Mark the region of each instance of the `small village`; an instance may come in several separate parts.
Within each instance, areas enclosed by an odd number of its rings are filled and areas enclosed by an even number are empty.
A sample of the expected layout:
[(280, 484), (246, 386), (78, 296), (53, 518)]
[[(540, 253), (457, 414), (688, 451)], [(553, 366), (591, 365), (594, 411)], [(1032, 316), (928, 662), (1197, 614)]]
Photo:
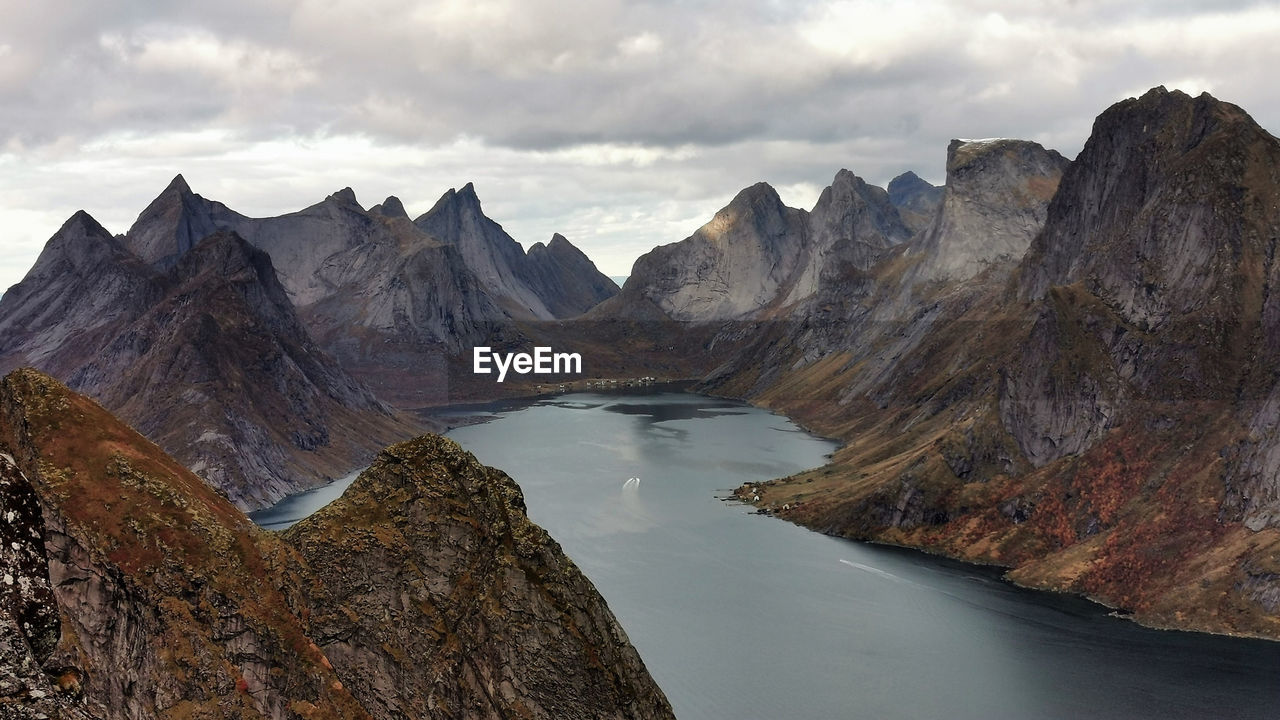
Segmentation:
[(670, 382), (670, 379), (660, 379), (653, 376), (640, 377), (621, 379), (610, 379), (598, 378), (587, 380), (579, 380), (556, 384), (539, 384), (534, 387), (535, 392), (540, 395), (547, 394), (555, 394), (585, 390), (614, 390), (626, 388), (648, 387), (660, 382)]

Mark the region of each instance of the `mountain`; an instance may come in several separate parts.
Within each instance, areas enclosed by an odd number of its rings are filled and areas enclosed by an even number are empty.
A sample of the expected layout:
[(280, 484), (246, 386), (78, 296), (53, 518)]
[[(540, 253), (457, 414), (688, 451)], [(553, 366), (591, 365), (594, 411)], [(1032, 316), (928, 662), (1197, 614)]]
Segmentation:
[(38, 365), (64, 378), (89, 359), (94, 348), (109, 342), (119, 326), (133, 321), (161, 295), (152, 270), (83, 210), (77, 212), (52, 236), (23, 280), (9, 289), (0, 302), (0, 371), (8, 371), (22, 364)]
[(526, 263), (535, 286), (544, 289), (542, 294), (549, 310), (556, 317), (568, 318), (580, 315), (617, 294), (619, 289), (612, 279), (602, 274), (588, 257), (557, 232), (547, 244), (536, 243), (528, 249)]
[[(366, 211), (348, 187), (301, 211), (268, 218), (248, 218), (193, 193), (180, 176), (145, 210), (126, 236), (126, 245), (142, 254), (155, 238), (188, 238), (190, 228), (234, 231), (271, 256), (280, 280), (307, 331), (350, 372), (385, 400), (400, 406), (419, 407), (451, 401), (450, 363), (473, 345), (500, 343), (524, 336), (512, 324), (521, 321), (540, 321), (579, 315), (614, 294), (617, 289), (567, 240), (534, 246), (529, 254), (483, 212), (472, 184), (446, 192), (430, 211), (411, 223), (401, 201), (394, 196)], [(161, 269), (177, 259), (151, 252), (143, 256)], [(185, 240), (164, 247), (186, 248)]]
[[(762, 507), (823, 532), (910, 546), (1009, 569), (1009, 578), (1026, 585), (1089, 595), (1157, 625), (1280, 638), (1280, 554), (1275, 464), (1280, 382), (1275, 367), (1280, 334), (1270, 293), (1280, 218), (1280, 143), (1234, 105), (1159, 88), (1102, 112), (1079, 156), (1069, 165), (1032, 143), (952, 143), (946, 198), (929, 230), (882, 260), (854, 289), (830, 289), (809, 317), (768, 328), (707, 380), (707, 388), (787, 411), (821, 432), (847, 440), (829, 466), (760, 489)], [(914, 271), (928, 281), (906, 295), (899, 289)]]
[(457, 248), (466, 266), (495, 298), (505, 311), (517, 319), (550, 319), (556, 317), (548, 308), (538, 288), (532, 285), (524, 263), (526, 255), (522, 247), (503, 230), (501, 226), (484, 215), (473, 185), (469, 182), (459, 190), (453, 189), (446, 192), (429, 211), (413, 221), (416, 227), (444, 243)]
[(810, 212), (786, 207), (772, 187), (763, 182), (743, 190), (708, 223), (684, 241), (657, 248), (637, 260), (618, 300), (602, 306), (595, 315), (635, 316), (639, 309), (652, 307), (668, 318), (680, 321), (748, 320), (762, 318), (808, 298), (818, 289), (824, 276), (854, 270), (865, 271), (889, 249), (912, 236), (883, 189), (868, 184), (847, 170), (841, 170)]
[(412, 434), (417, 425), (387, 409), (317, 346), (298, 320), (268, 256), (232, 233), (218, 233), (192, 246), (165, 271), (148, 266), (85, 214), (79, 212), (51, 239), (31, 272), (0, 301), (0, 328), (6, 328), (0, 350), (0, 367), (34, 366), (58, 376), (80, 391), (91, 394), (183, 461), (243, 508), (257, 507), (342, 474), (386, 443)]
[[(484, 466), (452, 441), (432, 435), (390, 447), (346, 491), (341, 500), (290, 528), (283, 538), (297, 549), (317, 581), (306, 587), (312, 633), (354, 696), (376, 717), (428, 717), (433, 714), (493, 717), (671, 717), (670, 708), (601, 597), (546, 532), (528, 520), (521, 490), (507, 474)], [(418, 672), (403, 673), (404, 658), (421, 658)]]
[(934, 186), (921, 178), (912, 171), (907, 171), (892, 179), (886, 188), (890, 203), (897, 209), (902, 220), (913, 234), (922, 230), (929, 224), (943, 198), (944, 187)]
[(808, 224), (801, 253), (806, 258), (799, 275), (791, 284), (782, 304), (798, 302), (812, 296), (823, 283), (824, 278), (840, 277), (851, 270), (865, 272), (880, 260), (886, 250), (909, 239), (912, 234), (884, 189), (869, 184), (843, 168), (822, 193), (808, 216)]
[(222, 229), (233, 227), (243, 218), (220, 203), (209, 201), (193, 192), (181, 174), (175, 176), (165, 190), (143, 210), (124, 238), (126, 247), (145, 262), (161, 269), (166, 269), (176, 263), (179, 258), (204, 238)]
[(329, 508), (284, 536), (263, 531), (201, 480), (91, 401), (34, 371), (21, 370), (0, 381), (0, 510), (9, 518), (0, 533), (18, 533), (0, 557), (5, 575), (29, 579), (17, 604), (8, 603), (11, 585), (1, 586), (0, 622), (24, 617), (21, 631), (0, 636), (0, 692), (6, 717), (71, 717), (350, 718), (559, 717), (668, 718), (671, 709), (596, 591), (543, 531), (527, 519), (516, 484), (441, 438), (426, 437), (391, 447)]
[(923, 280), (966, 280), (999, 259), (1020, 259), (1044, 224), (1048, 205), (1069, 162), (1058, 153), (1028, 141), (1000, 139), (971, 141), (953, 140), (947, 151), (947, 181), (941, 204), (933, 219), (908, 251), (924, 256), (915, 273)]

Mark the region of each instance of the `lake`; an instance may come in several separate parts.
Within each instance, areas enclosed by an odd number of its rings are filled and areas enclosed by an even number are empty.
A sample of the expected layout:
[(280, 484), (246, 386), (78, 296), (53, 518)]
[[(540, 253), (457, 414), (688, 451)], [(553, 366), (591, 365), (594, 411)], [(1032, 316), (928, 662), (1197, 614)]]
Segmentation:
[[(524, 489), (530, 517), (548, 530), (602, 593), (682, 720), (770, 718), (1271, 718), (1280, 713), (1280, 643), (1144, 629), (1086, 601), (1017, 588), (1000, 580), (998, 573), (912, 552), (826, 537), (720, 499), (743, 482), (770, 479), (822, 464), (835, 444), (807, 434), (783, 417), (739, 403), (680, 393), (570, 394), (490, 411), (491, 421), (448, 433), (483, 462), (508, 471)], [(329, 501), (345, 486), (336, 484), (253, 514), (261, 525), (282, 527)]]

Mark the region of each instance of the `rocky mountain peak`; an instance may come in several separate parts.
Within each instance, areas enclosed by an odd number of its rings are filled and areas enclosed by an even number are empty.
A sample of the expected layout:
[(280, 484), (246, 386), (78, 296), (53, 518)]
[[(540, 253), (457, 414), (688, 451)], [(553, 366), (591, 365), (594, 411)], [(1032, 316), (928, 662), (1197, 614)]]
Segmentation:
[(804, 260), (807, 212), (787, 207), (772, 186), (761, 181), (742, 190), (708, 222), (683, 241), (656, 248), (637, 259), (628, 282), (624, 304), (651, 303), (673, 319), (684, 321), (716, 320), (742, 317), (760, 311), (778, 300), (789, 287)]
[(742, 211), (748, 209), (755, 211), (773, 211), (785, 206), (777, 192), (768, 182), (760, 181), (740, 191), (731, 201), (724, 211)]
[(549, 310), (559, 317), (572, 317), (583, 313), (617, 294), (618, 288), (613, 281), (601, 273), (587, 255), (559, 233), (555, 233), (547, 244), (536, 243), (527, 251), (526, 266), (529, 276), (536, 286), (544, 289), (543, 297)]
[[(1171, 312), (1185, 312), (1205, 300), (1202, 292), (1190, 288), (1203, 282), (1192, 277), (1211, 270), (1206, 262), (1220, 249), (1209, 243), (1225, 243), (1240, 233), (1226, 219), (1239, 214), (1242, 188), (1253, 186), (1259, 196), (1272, 193), (1266, 173), (1249, 170), (1264, 167), (1276, 153), (1277, 140), (1238, 107), (1204, 93), (1197, 97), (1157, 87), (1139, 97), (1120, 101), (1101, 114), (1077, 160), (1063, 178), (1063, 185), (1049, 210), (1049, 224), (1032, 249), (1022, 275), (1021, 291), (1025, 297), (1040, 297), (1053, 285), (1068, 284), (1093, 274), (1101, 280), (1095, 290), (1124, 307), (1126, 316), (1137, 322), (1152, 323)], [(1160, 240), (1173, 237), (1185, 238), (1182, 244)], [(1149, 289), (1134, 294), (1141, 284)]]
[(400, 199), (393, 195), (387, 197), (383, 202), (369, 209), (371, 214), (380, 214), (388, 217), (409, 219), (406, 209)]
[(287, 296), (276, 275), (269, 255), (253, 246), (233, 231), (219, 231), (204, 239), (181, 257), (171, 273), (176, 278), (184, 281), (199, 274), (211, 272), (223, 278), (236, 278), (247, 272), (252, 273), (253, 279), (266, 287), (284, 303), (288, 303)]
[(1031, 141), (997, 138), (980, 140), (953, 140), (949, 145), (947, 155), (947, 181), (943, 200), (929, 226), (914, 241), (913, 251), (925, 255), (917, 270), (917, 278), (963, 280), (973, 276), (992, 263), (1002, 259), (1019, 259), (1025, 254), (1032, 240), (1044, 225), (1047, 210), (1069, 161), (1058, 153)]
[(114, 244), (118, 244), (114, 236), (86, 211), (78, 210), (64, 223), (53, 237), (61, 241), (64, 247), (75, 244), (110, 242)]
[(58, 282), (58, 275), (68, 268), (72, 269), (74, 275), (80, 277), (97, 272), (100, 264), (107, 258), (124, 257), (129, 254), (116, 238), (84, 210), (79, 210), (69, 218), (49, 240), (28, 275), (35, 282)]
[[(593, 717), (628, 718), (670, 718), (672, 711), (602, 599), (546, 532), (528, 520), (521, 490), (506, 473), (484, 466), (450, 439), (424, 436), (386, 448), (336, 502), (287, 530), (283, 538), (298, 549), (316, 579), (309, 587), (313, 626), (319, 644), (353, 694), (378, 717), (431, 717), (433, 707), (463, 708), (465, 716), (548, 718)], [(424, 671), (401, 670), (391, 688), (365, 668), (394, 666), (399, 658), (412, 658)], [(395, 608), (396, 622), (385, 621), (387, 607)], [(448, 627), (448, 634), (422, 629)]]
[(349, 205), (360, 206), (354, 192), (351, 187), (345, 187), (326, 197), (326, 201), (333, 202), (345, 205)]
[(468, 183), (461, 188), (448, 190), (428, 212), (413, 221), (415, 226), (444, 243), (456, 246), (466, 265), (485, 286), (496, 295), (506, 311), (514, 317), (529, 319), (550, 319), (556, 315), (547, 307), (548, 298), (544, 288), (537, 287), (525, 265), (526, 254), (524, 248), (504, 231), (502, 226), (485, 215), (472, 183)]
[(932, 185), (911, 171), (906, 171), (889, 182), (887, 189), (890, 203), (897, 208), (902, 219), (913, 234), (928, 226), (943, 198), (944, 188)]
[(125, 245), (142, 260), (160, 269), (171, 267), (181, 255), (206, 236), (216, 232), (222, 224), (220, 220), (232, 215), (224, 206), (209, 201), (192, 191), (182, 175), (177, 175), (155, 199), (142, 212), (126, 234)]
[(437, 222), (446, 217), (450, 218), (457, 222), (461, 217), (466, 216), (476, 217), (483, 216), (481, 205), (473, 184), (469, 181), (461, 189), (451, 188), (442, 195), (428, 212), (418, 218), (414, 223), (423, 224)]
[(181, 172), (174, 177), (166, 188), (164, 193), (192, 193), (191, 189)]

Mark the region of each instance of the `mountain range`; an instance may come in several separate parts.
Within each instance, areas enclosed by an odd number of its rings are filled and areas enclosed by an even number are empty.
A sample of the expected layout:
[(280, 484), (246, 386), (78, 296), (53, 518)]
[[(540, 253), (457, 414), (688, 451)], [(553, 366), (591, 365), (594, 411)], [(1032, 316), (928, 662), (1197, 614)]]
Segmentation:
[[(526, 250), (483, 213), (473, 185), (446, 192), (428, 213), (411, 220), (394, 196), (366, 211), (347, 188), (298, 213), (251, 219), (194, 193), (179, 175), (121, 236), (79, 212), (55, 234), (26, 278), (0, 297), (0, 370), (32, 365), (100, 402), (176, 458), (148, 445), (91, 403), (32, 370), (9, 375), (0, 444), (12, 458), (13, 512), (34, 518), (17, 472), (28, 479), (57, 543), (49, 558), (50, 575), (88, 566), (112, 582), (172, 567), (129, 590), (130, 603), (88, 607), (71, 586), (99, 588), (105, 580), (59, 575), (50, 586), (63, 613), (81, 624), (53, 650), (48, 591), (20, 601), (45, 634), (24, 630), (30, 657), (4, 661), (18, 679), (92, 672), (103, 630), (83, 619), (123, 613), (145, 638), (181, 638), (193, 657), (155, 656), (127, 682), (146, 683), (148, 697), (177, 698), (184, 689), (154, 681), (178, 667), (201, 697), (231, 697), (242, 680), (255, 713), (286, 717), (301, 702), (379, 717), (455, 715), (460, 703), (480, 703), (501, 716), (660, 716), (669, 709), (588, 585), (524, 518), (518, 487), (440, 439), (408, 439), (439, 425), (423, 407), (536, 391), (531, 381), (494, 385), (469, 374), (470, 347), (569, 346), (589, 358), (587, 377), (655, 375), (778, 410), (843, 443), (827, 466), (740, 491), (762, 511), (828, 534), (900, 545), (1003, 568), (1015, 583), (1090, 596), (1149, 624), (1280, 639), (1280, 302), (1270, 290), (1280, 278), (1280, 142), (1235, 105), (1158, 88), (1105, 109), (1075, 160), (1026, 139), (954, 140), (946, 149), (946, 184), (936, 187), (908, 171), (881, 188), (842, 168), (810, 210), (788, 207), (766, 182), (746, 187), (691, 236), (640, 256), (621, 290), (561, 235)], [(371, 461), (372, 467), (339, 502), (281, 536), (256, 531), (239, 513)], [(583, 667), (564, 631), (587, 638), (588, 681), (570, 689), (589, 706), (558, 707), (549, 669)], [(265, 576), (288, 580), (254, 621), (241, 609)], [(447, 688), (431, 673), (402, 674), (408, 658), (426, 658), (462, 679)], [(198, 519), (132, 526), (111, 517), (171, 518), (197, 500)], [(533, 595), (543, 621), (526, 628), (508, 612)], [(34, 544), (6, 561), (39, 576), (41, 552)], [(70, 498), (95, 491), (92, 478), (111, 510), (81, 510)], [(215, 541), (236, 559), (216, 562), (191, 549)], [(523, 638), (517, 651), (485, 645), (493, 632)], [(176, 608), (182, 627), (164, 626), (154, 608)], [(488, 596), (472, 582), (478, 576), (511, 591)], [(79, 428), (112, 428), (84, 447)], [(524, 644), (554, 652), (555, 661), (523, 655)], [(91, 599), (124, 597), (125, 589), (94, 590)], [(439, 545), (455, 534), (471, 554)], [(409, 528), (409, 518), (430, 520), (423, 536)], [(120, 687), (96, 682), (99, 703)], [(396, 618), (432, 632), (405, 633)], [(414, 557), (412, 571), (388, 558)]]

